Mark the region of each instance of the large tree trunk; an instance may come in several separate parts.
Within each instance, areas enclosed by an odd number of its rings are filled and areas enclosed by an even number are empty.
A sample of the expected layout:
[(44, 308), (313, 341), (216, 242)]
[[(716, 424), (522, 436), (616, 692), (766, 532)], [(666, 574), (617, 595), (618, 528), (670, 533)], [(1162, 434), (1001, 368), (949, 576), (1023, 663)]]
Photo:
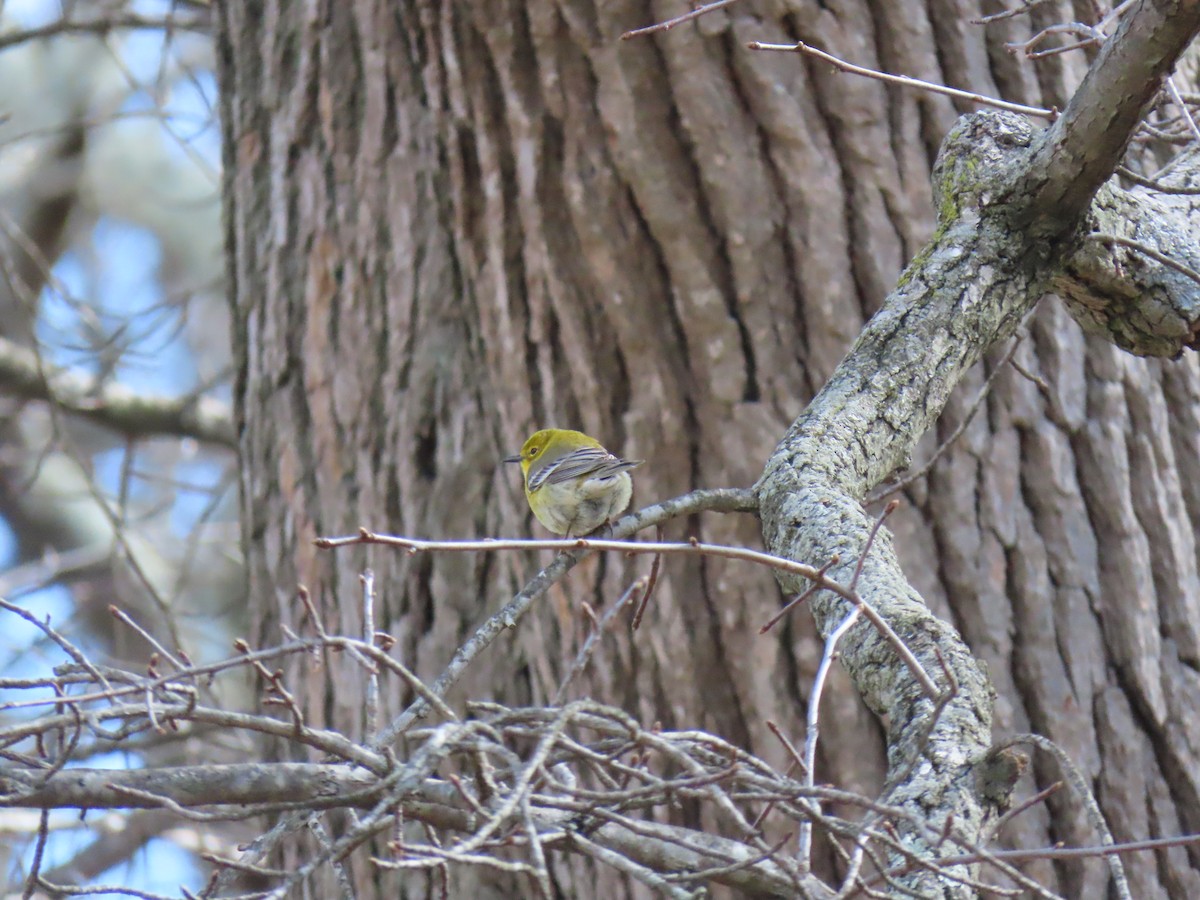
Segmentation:
[[(436, 676), (465, 635), (523, 583), (538, 561), (520, 556), (410, 557), (382, 548), (321, 555), (312, 538), (370, 528), (427, 537), (520, 536), (535, 531), (514, 472), (498, 464), (537, 426), (581, 427), (621, 454), (648, 460), (635, 474), (635, 503), (705, 487), (747, 486), (933, 227), (930, 170), (941, 139), (960, 111), (951, 100), (843, 76), (798, 56), (749, 52), (746, 41), (806, 41), (854, 62), (1026, 102), (1061, 106), (1077, 80), (1083, 57), (1053, 57), (1036, 67), (1002, 50), (1026, 19), (985, 28), (967, 22), (981, 11), (928, 2), (740, 3), (664, 34), (620, 43), (621, 32), (682, 11), (673, 4), (550, 2), (500, 4), (349, 0), (337, 3), (223, 3), (219, 41), (227, 145), (226, 194), (239, 376), (244, 521), (253, 608), (264, 641), (304, 626), (296, 585), (308, 586), (330, 630), (361, 633), (359, 571), (374, 568), (381, 598), (376, 626), (399, 638), (398, 656), (425, 678)], [(1195, 531), (1200, 521), (1200, 375), (1195, 358), (1149, 363), (1085, 336), (1054, 300), (1039, 309), (1016, 359), (1046, 385), (1002, 371), (985, 407), (889, 522), (909, 579), (985, 661), (997, 691), (996, 736), (1035, 730), (1061, 743), (1089, 777), (1118, 840), (1200, 829), (1200, 716), (1195, 715), (1200, 619)], [(786, 766), (768, 719), (798, 738), (820, 646), (805, 612), (766, 637), (757, 632), (781, 601), (772, 577), (736, 562), (690, 559), (668, 563), (640, 632), (613, 636), (571, 692), (625, 707), (646, 724), (707, 729)], [(451, 698), (548, 703), (587, 629), (579, 605), (609, 605), (646, 564), (612, 557), (588, 561), (461, 679)], [(882, 783), (884, 731), (842, 680), (825, 700), (819, 779), (870, 794)], [(362, 673), (348, 659), (288, 671), (310, 722), (362, 736), (364, 710), (343, 701)], [(1023, 847), (1096, 841), (1075, 801), (1054, 799), (1010, 824), (1006, 838)], [(1127, 860), (1134, 896), (1200, 896), (1190, 850), (1174, 849)], [(1027, 871), (1070, 897), (1104, 892), (1103, 865), (1041, 863)], [(753, 517), (706, 516), (675, 524), (673, 536), (758, 545)], [(618, 897), (617, 875), (558, 859), (564, 895)], [(951, 403), (930, 449), (962, 419), (985, 371)], [(1033, 11), (1041, 24), (1074, 18), (1069, 5), (1049, 3)], [(413, 698), (385, 696), (385, 718)], [(397, 877), (362, 868), (362, 884)], [(1038, 782), (1058, 777), (1039, 757)]]

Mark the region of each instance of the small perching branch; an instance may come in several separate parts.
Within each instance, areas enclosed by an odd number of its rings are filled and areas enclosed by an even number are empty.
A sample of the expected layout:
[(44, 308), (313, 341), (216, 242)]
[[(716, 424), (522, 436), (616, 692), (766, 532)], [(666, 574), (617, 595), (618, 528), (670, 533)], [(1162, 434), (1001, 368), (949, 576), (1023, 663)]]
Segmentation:
[[(828, 591), (848, 602), (881, 633), (884, 639), (907, 665), (929, 698), (937, 698), (942, 692), (887, 623), (854, 589), (858, 570), (848, 586), (826, 577), (827, 567), (817, 568), (746, 548), (705, 544), (695, 540), (686, 543), (635, 542), (587, 538), (539, 540), (428, 541), (400, 536), (379, 534), (362, 529), (356, 536), (317, 538), (315, 544), (322, 548), (329, 549), (357, 544), (376, 544), (401, 548), (411, 553), (426, 552), (490, 552), (547, 549), (565, 551), (551, 565), (542, 570), (518, 596), (514, 603), (529, 594), (530, 603), (562, 577), (583, 554), (595, 551), (615, 551), (630, 555), (699, 555), (741, 560), (796, 574), (811, 581), (814, 589)], [(493, 618), (510, 627), (516, 622), (515, 617), (509, 622), (511, 603)], [(439, 694), (454, 682), (439, 680), (432, 689)], [(491, 632), (486, 622), (475, 637)], [(615, 528), (623, 534), (626, 530), (622, 519)], [(464, 659), (464, 665), (478, 653), (477, 649)], [(521, 614), (529, 607), (522, 603)], [(464, 655), (461, 648), (455, 660)], [(477, 648), (482, 650), (491, 639)], [(863, 554), (869, 551), (869, 542)]]
[[(5, 796), (0, 805), (13, 805), (12, 795), (20, 792), (21, 804), (45, 809), (74, 808), (190, 808), (206, 806), (270, 804), (278, 808), (294, 807), (298, 798), (304, 798), (303, 808), (369, 808), (379, 798), (379, 777), (361, 769), (326, 764), (265, 762), (120, 770), (98, 769), (68, 769), (47, 778), (37, 771), (6, 769), (0, 774), (0, 786)], [(427, 802), (435, 800), (435, 792), (422, 798)]]
[(1150, 189), (1155, 192), (1165, 194), (1184, 195), (1193, 196), (1200, 195), (1200, 187), (1194, 186), (1184, 186), (1174, 185), (1142, 176), (1122, 165), (1116, 170), (1122, 179), (1128, 180), (1133, 184)]

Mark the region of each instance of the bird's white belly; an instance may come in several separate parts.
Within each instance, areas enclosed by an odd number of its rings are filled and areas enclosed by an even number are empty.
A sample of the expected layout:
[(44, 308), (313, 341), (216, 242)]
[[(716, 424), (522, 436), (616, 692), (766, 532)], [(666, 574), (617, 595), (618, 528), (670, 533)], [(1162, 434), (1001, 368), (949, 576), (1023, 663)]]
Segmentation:
[(631, 500), (632, 480), (628, 473), (622, 472), (606, 478), (588, 479), (582, 482), (543, 484), (537, 492), (544, 495), (541, 511), (534, 510), (540, 522), (552, 532), (572, 536), (582, 536), (600, 527), (624, 510)]

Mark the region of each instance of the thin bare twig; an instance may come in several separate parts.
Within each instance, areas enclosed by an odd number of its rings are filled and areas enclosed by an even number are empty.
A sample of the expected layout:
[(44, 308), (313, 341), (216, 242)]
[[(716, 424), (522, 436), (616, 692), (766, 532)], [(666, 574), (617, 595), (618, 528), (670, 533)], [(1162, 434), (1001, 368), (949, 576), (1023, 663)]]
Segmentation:
[[(1057, 846), (1026, 850), (1016, 849), (990, 851), (996, 859), (1014, 862), (1033, 860), (1061, 860), (1107, 858), (1118, 857), (1122, 854), (1163, 849), (1200, 843), (1200, 833), (1086, 847), (1065, 847)], [(975, 855), (964, 855), (960, 857), (940, 859), (939, 864), (951, 865), (979, 861), (982, 857)]]
[[(779, 612), (760, 627), (759, 633), (764, 634), (790, 613), (792, 609), (809, 599), (821, 589), (821, 585), (814, 581), (809, 587), (782, 607)], [(827, 574), (828, 570), (840, 562), (840, 556), (835, 553), (818, 571), (823, 576)]]
[[(106, 691), (111, 691), (112, 687), (106, 678), (81, 650), (49, 624), (49, 615), (44, 622), (22, 607), (12, 603), (0, 596), (0, 609), (4, 609), (14, 613), (40, 630), (52, 641), (62, 649), (75, 663), (89, 672)], [(8, 704), (4, 704), (1, 708), (13, 708)]]
[[(1018, 744), (1030, 744), (1049, 753), (1053, 756), (1072, 791), (1083, 805), (1088, 820), (1100, 838), (1102, 845), (1111, 846), (1115, 844), (1110, 828), (1091, 789), (1082, 773), (1062, 748), (1053, 741), (1040, 735), (1022, 734), (1013, 737), (995, 746), (993, 750), (999, 750)], [(1108, 863), (1114, 887), (1121, 900), (1131, 900), (1132, 896), (1119, 854), (1105, 854)]]
[(41, 882), (40, 873), (41, 865), (49, 833), (49, 809), (43, 809), (40, 815), (34, 852), (30, 867), (30, 873), (24, 890), (22, 894), (22, 900), (31, 900), (37, 885)]
[[(373, 645), (375, 633), (375, 619), (374, 615), (375, 593), (374, 589), (375, 579), (374, 572), (368, 568), (359, 576), (362, 588), (363, 630), (363, 644)], [(379, 670), (373, 666), (367, 671), (367, 679), (365, 705), (367, 742), (373, 743), (377, 735), (379, 712)]]
[(709, 13), (731, 5), (738, 0), (715, 0), (689, 12), (657, 24), (625, 32), (620, 36), (623, 41), (658, 32), (666, 32), (678, 25)]
[[(855, 623), (863, 607), (855, 607), (826, 638), (823, 652), (814, 681), (807, 708), (803, 780), (805, 787), (812, 789), (815, 777), (815, 759), (820, 727), (819, 722), (820, 703), (828, 674), (837, 655), (837, 644)], [(898, 501), (892, 500), (886, 507), (874, 523), (857, 561), (850, 583), (850, 590), (855, 589), (864, 567), (867, 556), (885, 520), (899, 506)], [(807, 818), (800, 823), (798, 846), (798, 857), (803, 871), (808, 871), (811, 863), (812, 829), (812, 820)], [(815, 814), (819, 817), (821, 810), (820, 801), (814, 801)]]
[(1092, 233), (1087, 235), (1087, 239), (1106, 244), (1116, 244), (1127, 247), (1145, 255), (1158, 262), (1183, 274), (1200, 285), (1200, 273), (1193, 269), (1163, 254), (1152, 247), (1138, 241), (1106, 233)]
[(671, 884), (656, 872), (626, 857), (600, 845), (585, 837), (577, 831), (571, 831), (569, 835), (570, 842), (594, 858), (620, 871), (675, 900), (692, 900), (693, 895), (691, 891)]
[[(112, 616), (135, 632), (178, 670), (183, 670), (189, 667), (181, 661), (169, 651), (149, 632), (139, 624), (129, 615), (115, 605), (110, 605), (108, 609)], [(129, 454), (130, 459), (133, 454)]]
[(648, 576), (644, 576), (634, 581), (621, 596), (605, 613), (602, 619), (597, 620), (558, 689), (553, 700), (555, 706), (563, 702), (567, 688), (576, 675), (580, 673), (586, 665), (589, 658), (602, 637), (605, 629), (627, 603), (648, 591)]
[(748, 48), (754, 50), (799, 52), (827, 62), (839, 70), (901, 86), (945, 95), (1018, 113), (1052, 119), (1058, 117), (1055, 110), (1018, 104), (905, 76), (889, 74), (855, 65), (801, 42), (793, 44), (773, 44), (754, 41), (747, 44)]
[(1189, 130), (1195, 139), (1200, 139), (1200, 129), (1187, 104), (1184, 100), (1172, 76), (1167, 79), (1167, 90), (1172, 99), (1180, 111), (1180, 114), (1186, 122)]
[(1010, 9), (991, 15), (975, 18), (969, 20), (971, 24), (987, 25), (997, 21), (1026, 14), (1035, 8), (1049, 1), (1050, 0), (1032, 0), (1032, 1)]
[(1133, 183), (1150, 189), (1160, 193), (1171, 195), (1184, 195), (1189, 196), (1200, 195), (1200, 187), (1191, 187), (1167, 185), (1153, 179), (1141, 175), (1124, 166), (1119, 166), (1116, 173)]
[[(632, 618), (631, 626), (634, 631), (638, 630), (654, 590), (657, 584), (661, 565), (662, 554), (656, 554), (653, 558), (648, 580), (643, 593)], [(656, 541), (661, 543), (664, 536), (663, 526), (660, 522), (656, 527)]]
[(1065, 786), (1064, 781), (1057, 781), (1040, 791), (1006, 812), (997, 820), (991, 830), (991, 834), (998, 834), (1006, 824), (1027, 810), (1043, 802)]
[[(839, 641), (858, 619), (861, 608), (855, 606), (825, 640), (822, 657), (817, 671), (807, 709), (804, 757), (804, 769), (802, 776), (804, 786), (811, 789), (814, 785), (814, 778), (816, 747), (819, 736), (819, 707), (828, 673), (836, 656), (836, 648)], [(798, 842), (798, 857), (802, 871), (808, 872), (811, 865), (812, 821), (806, 818), (800, 822)], [(818, 816), (821, 808), (818, 800), (814, 803)]]
[[(1092, 26), (1087, 26), (1080, 23), (1064, 23), (1045, 27), (1027, 41), (1007, 43), (1004, 48), (1011, 53), (1023, 53), (1026, 59), (1035, 60), (1065, 53), (1103, 43), (1107, 36)], [(1076, 41), (1043, 50), (1035, 50), (1034, 48), (1045, 42), (1052, 34), (1066, 34), (1079, 37)]]

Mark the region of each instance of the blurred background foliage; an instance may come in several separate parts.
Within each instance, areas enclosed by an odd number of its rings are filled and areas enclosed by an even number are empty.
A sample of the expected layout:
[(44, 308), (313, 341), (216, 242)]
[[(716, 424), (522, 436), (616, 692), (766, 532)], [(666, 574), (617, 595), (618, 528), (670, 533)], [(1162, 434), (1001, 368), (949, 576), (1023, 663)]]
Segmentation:
[[(207, 4), (148, 0), (133, 2), (0, 1), (0, 339), (0, 358), (30, 350), (43, 375), (67, 368), (96, 396), (122, 388), (133, 394), (229, 404), (230, 349), (224, 296), (220, 199), (220, 141)], [(200, 660), (227, 651), (242, 609), (234, 454), (228, 445), (68, 416), (52, 401), (0, 396), (0, 594), (56, 628), (95, 659), (145, 666), (153, 648), (107, 612), (117, 603), (166, 646)], [(105, 856), (99, 844), (132, 824), (125, 815), (79, 817), (53, 814), (43, 872), (94, 846), (70, 883), (120, 883), (151, 892), (177, 893), (181, 884), (196, 887), (200, 871), (190, 863), (197, 834), (148, 829), (149, 843), (131, 838)], [(0, 678), (30, 677), (64, 661), (65, 655), (31, 623), (0, 611)], [(6, 809), (0, 817), (0, 850), (9, 884), (20, 884), (32, 850), (38, 815)], [(140, 753), (107, 753), (77, 762), (91, 767), (140, 765)], [(147, 747), (144, 753), (179, 759), (184, 747)], [(2, 718), (22, 715), (20, 708), (0, 712)]]

